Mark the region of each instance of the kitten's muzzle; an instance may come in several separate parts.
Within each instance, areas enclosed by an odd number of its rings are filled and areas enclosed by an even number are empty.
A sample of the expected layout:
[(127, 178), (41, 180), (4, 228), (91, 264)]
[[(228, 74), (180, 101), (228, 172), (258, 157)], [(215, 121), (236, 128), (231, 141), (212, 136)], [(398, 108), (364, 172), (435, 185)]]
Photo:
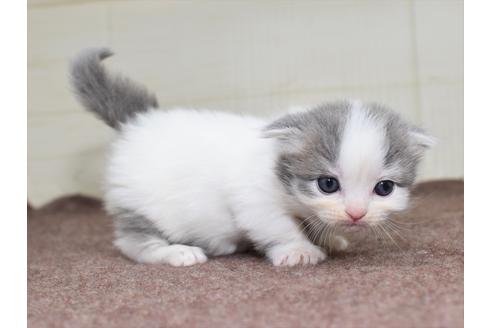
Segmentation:
[(364, 217), (367, 213), (367, 211), (366, 209), (358, 208), (347, 208), (345, 211), (346, 213), (354, 223), (358, 221)]

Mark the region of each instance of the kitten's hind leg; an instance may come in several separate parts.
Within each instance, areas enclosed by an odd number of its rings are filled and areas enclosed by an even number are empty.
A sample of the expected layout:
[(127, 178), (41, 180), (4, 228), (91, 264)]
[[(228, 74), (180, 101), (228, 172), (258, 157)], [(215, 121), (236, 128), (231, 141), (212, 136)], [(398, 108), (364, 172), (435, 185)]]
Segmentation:
[(147, 235), (137, 235), (129, 234), (127, 235), (118, 237), (114, 242), (114, 244), (124, 255), (137, 262), (142, 263), (169, 264), (173, 266), (188, 266), (200, 263), (203, 263), (207, 261), (207, 257), (201, 248), (178, 244), (171, 245), (166, 241), (162, 239)]
[(140, 263), (152, 263), (169, 264), (175, 266), (188, 266), (206, 262), (207, 258), (202, 248), (178, 244), (169, 244), (162, 234), (154, 225), (151, 221), (137, 214), (126, 210), (124, 211), (118, 211), (115, 215), (115, 228), (116, 237), (114, 244), (124, 255), (133, 260)]

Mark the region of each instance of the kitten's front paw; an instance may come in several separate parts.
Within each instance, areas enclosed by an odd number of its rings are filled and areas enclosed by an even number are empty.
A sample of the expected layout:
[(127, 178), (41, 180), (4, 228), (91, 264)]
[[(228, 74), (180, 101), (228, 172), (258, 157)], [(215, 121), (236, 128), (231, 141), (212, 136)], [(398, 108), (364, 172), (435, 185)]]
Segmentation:
[(173, 266), (190, 266), (196, 264), (203, 263), (207, 261), (207, 257), (206, 256), (201, 248), (183, 245), (172, 245), (167, 247), (168, 249), (168, 253), (166, 257), (166, 262)]
[(309, 243), (305, 242), (306, 243), (295, 243), (283, 245), (278, 245), (274, 247), (267, 251), (267, 256), (275, 266), (291, 266), (303, 264), (316, 264), (322, 261), (326, 258), (326, 254), (319, 248)]

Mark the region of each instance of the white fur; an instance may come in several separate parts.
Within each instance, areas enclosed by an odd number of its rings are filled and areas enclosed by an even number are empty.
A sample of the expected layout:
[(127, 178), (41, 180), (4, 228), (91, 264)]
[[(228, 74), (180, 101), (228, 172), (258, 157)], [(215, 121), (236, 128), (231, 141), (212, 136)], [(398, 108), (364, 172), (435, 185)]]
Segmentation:
[[(123, 253), (135, 261), (149, 263), (167, 263), (173, 265), (190, 265), (206, 261), (207, 257), (230, 254), (238, 251), (247, 242), (253, 243), (258, 249), (263, 250), (274, 265), (315, 264), (325, 259), (325, 253), (318, 247), (312, 244), (302, 232), (293, 215), (315, 215), (328, 224), (351, 221), (346, 212), (349, 208), (358, 208), (367, 212), (364, 221), (374, 223), (384, 220), (388, 212), (406, 208), (408, 189), (397, 187), (388, 197), (374, 195), (373, 189), (378, 181), (385, 179), (391, 172), (384, 168), (384, 155), (388, 146), (379, 123), (358, 103), (353, 103), (342, 137), (339, 157), (336, 167), (327, 167), (341, 183), (341, 191), (328, 195), (320, 193), (314, 181), (311, 189), (319, 195), (313, 198), (299, 193), (294, 199), (286, 194), (273, 168), (280, 148), (275, 138), (266, 138), (262, 131), (268, 122), (255, 118), (209, 111), (180, 110), (146, 112), (124, 126), (119, 137), (113, 145), (108, 168), (106, 186), (106, 204), (110, 212), (120, 208), (129, 209), (148, 219), (166, 236), (167, 240), (153, 237), (145, 239), (119, 233), (114, 243)], [(335, 236), (327, 244), (332, 248), (342, 250), (347, 248), (348, 242), (341, 236)]]
[(372, 189), (379, 179), (384, 166), (384, 157), (387, 151), (387, 146), (385, 142), (384, 129), (380, 124), (369, 116), (367, 112), (362, 108), (360, 104), (355, 104), (352, 108), (343, 134), (338, 163), (340, 174), (339, 179), (343, 185), (342, 192), (346, 209), (356, 209), (367, 210), (372, 192)]
[(106, 201), (109, 211), (118, 208), (128, 208), (149, 219), (168, 237), (169, 241), (151, 240), (140, 241), (124, 235), (116, 239), (115, 244), (125, 254), (138, 262), (165, 263), (176, 265), (189, 265), (202, 262), (206, 259), (201, 251), (180, 244), (192, 243), (199, 246), (206, 254), (214, 256), (233, 253), (244, 240), (249, 240), (265, 251), (268, 258), (276, 265), (293, 265), (303, 263), (317, 263), (325, 258), (325, 254), (302, 234), (297, 223), (285, 209), (283, 189), (275, 176), (274, 169), (276, 154), (274, 140), (262, 137), (260, 131), (266, 123), (256, 118), (207, 111), (176, 110), (167, 112), (153, 111), (143, 114), (122, 129), (121, 135), (113, 145), (107, 175)]

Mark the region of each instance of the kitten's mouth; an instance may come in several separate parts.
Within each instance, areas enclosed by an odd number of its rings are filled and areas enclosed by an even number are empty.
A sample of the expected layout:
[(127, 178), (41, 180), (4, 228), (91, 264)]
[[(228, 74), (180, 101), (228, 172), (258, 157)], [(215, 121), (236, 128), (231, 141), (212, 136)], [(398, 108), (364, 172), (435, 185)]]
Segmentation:
[(358, 221), (358, 222), (347, 221), (339, 224), (341, 228), (347, 231), (361, 231), (366, 229), (367, 227), (368, 229), (368, 225), (367, 223)]

